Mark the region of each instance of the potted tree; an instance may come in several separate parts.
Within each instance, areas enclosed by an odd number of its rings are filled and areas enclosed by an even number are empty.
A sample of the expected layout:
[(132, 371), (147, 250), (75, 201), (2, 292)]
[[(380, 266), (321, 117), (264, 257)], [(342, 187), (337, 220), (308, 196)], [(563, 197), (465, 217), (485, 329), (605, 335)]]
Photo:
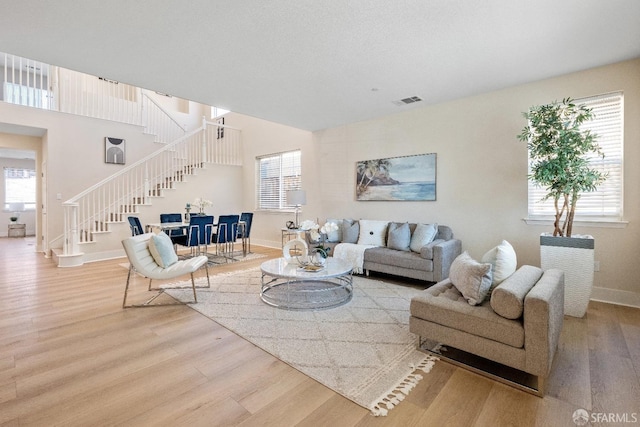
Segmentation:
[(565, 271), (565, 314), (582, 317), (586, 311), (593, 284), (594, 242), (592, 236), (573, 236), (573, 224), (577, 203), (582, 193), (596, 190), (598, 185), (606, 179), (606, 175), (590, 166), (589, 157), (595, 155), (603, 156), (595, 134), (586, 129), (580, 128), (582, 124), (593, 119), (593, 112), (584, 105), (576, 105), (569, 97), (559, 102), (532, 107), (522, 115), (529, 121), (518, 138), (528, 144), (531, 171), (528, 177), (536, 186), (545, 188), (546, 192), (543, 200), (553, 200), (555, 210), (554, 227), (553, 233), (540, 235), (541, 265), (542, 269), (557, 268)]

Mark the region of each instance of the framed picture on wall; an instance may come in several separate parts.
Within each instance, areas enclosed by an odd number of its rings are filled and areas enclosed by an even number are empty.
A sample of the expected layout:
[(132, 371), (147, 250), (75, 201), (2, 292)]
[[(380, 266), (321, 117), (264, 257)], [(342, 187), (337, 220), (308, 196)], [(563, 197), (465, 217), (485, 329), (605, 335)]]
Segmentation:
[(118, 164), (125, 165), (125, 140), (117, 138), (109, 137), (105, 137), (105, 163)]
[(358, 161), (356, 165), (356, 200), (361, 201), (436, 201), (436, 153)]

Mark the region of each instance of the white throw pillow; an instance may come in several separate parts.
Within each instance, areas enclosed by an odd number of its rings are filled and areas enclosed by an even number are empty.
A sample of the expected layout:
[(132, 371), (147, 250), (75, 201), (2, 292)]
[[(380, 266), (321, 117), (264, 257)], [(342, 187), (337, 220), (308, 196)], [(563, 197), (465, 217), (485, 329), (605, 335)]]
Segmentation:
[(481, 303), (486, 297), (492, 282), (492, 265), (489, 263), (480, 263), (476, 261), (465, 251), (454, 260), (450, 268), (450, 273), (449, 278), (452, 283), (460, 292), (470, 305), (476, 305)]
[(178, 257), (174, 249), (173, 244), (169, 236), (163, 232), (152, 235), (149, 241), (149, 251), (157, 264), (164, 268), (168, 267), (178, 261)]
[(509, 242), (503, 240), (499, 245), (486, 252), (481, 259), (481, 262), (486, 263), (491, 263), (493, 267), (493, 274), (492, 287), (496, 286), (513, 274), (516, 270), (517, 266), (517, 257), (515, 251)]
[(379, 246), (386, 246), (386, 240), (388, 221), (360, 220), (360, 230), (357, 244), (365, 244)]
[(422, 247), (432, 242), (437, 234), (438, 230), (438, 225), (434, 223), (435, 224), (422, 224), (418, 223), (411, 237), (410, 248), (413, 252), (420, 253)]

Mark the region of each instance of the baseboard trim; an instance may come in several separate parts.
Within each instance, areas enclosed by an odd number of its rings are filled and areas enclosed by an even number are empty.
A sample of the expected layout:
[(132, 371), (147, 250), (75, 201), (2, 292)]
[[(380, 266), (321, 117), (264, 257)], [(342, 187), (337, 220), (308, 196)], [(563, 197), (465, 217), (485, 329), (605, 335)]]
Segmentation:
[(640, 308), (640, 293), (606, 288), (598, 287), (593, 287), (590, 300), (595, 301), (631, 307)]

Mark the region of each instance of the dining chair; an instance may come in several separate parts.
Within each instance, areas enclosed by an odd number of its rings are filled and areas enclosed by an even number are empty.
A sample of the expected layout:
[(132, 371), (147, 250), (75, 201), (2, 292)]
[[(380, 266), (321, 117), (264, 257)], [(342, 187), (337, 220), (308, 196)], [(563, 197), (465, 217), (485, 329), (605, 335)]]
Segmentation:
[(238, 237), (238, 231), (239, 215), (221, 215), (218, 220), (217, 229), (213, 236), (213, 240), (216, 245), (216, 255), (222, 255), (228, 262), (229, 258), (233, 260), (233, 255), (235, 248), (235, 243)]
[[(182, 215), (179, 213), (169, 213), (167, 214), (160, 214), (160, 223), (182, 223)], [(186, 228), (175, 228), (177, 229), (166, 230), (167, 233), (174, 243), (174, 246), (176, 243), (173, 238), (176, 236), (181, 236), (186, 235)]]
[(238, 238), (240, 238), (242, 242), (243, 248), (243, 254), (246, 256), (247, 253), (251, 253), (250, 242), (250, 235), (253, 217), (253, 212), (242, 212), (239, 219), (240, 223), (238, 229)]
[(138, 217), (133, 216), (129, 216), (128, 218), (128, 222), (129, 222), (132, 235), (133, 236), (139, 235), (143, 234), (143, 229), (140, 221)]
[(191, 216), (187, 234), (179, 236), (173, 236), (172, 241), (176, 244), (191, 248), (192, 254), (198, 254), (202, 253), (202, 246), (204, 246), (204, 253), (207, 253), (207, 247), (211, 242), (213, 231), (214, 216), (208, 215), (196, 215)]

